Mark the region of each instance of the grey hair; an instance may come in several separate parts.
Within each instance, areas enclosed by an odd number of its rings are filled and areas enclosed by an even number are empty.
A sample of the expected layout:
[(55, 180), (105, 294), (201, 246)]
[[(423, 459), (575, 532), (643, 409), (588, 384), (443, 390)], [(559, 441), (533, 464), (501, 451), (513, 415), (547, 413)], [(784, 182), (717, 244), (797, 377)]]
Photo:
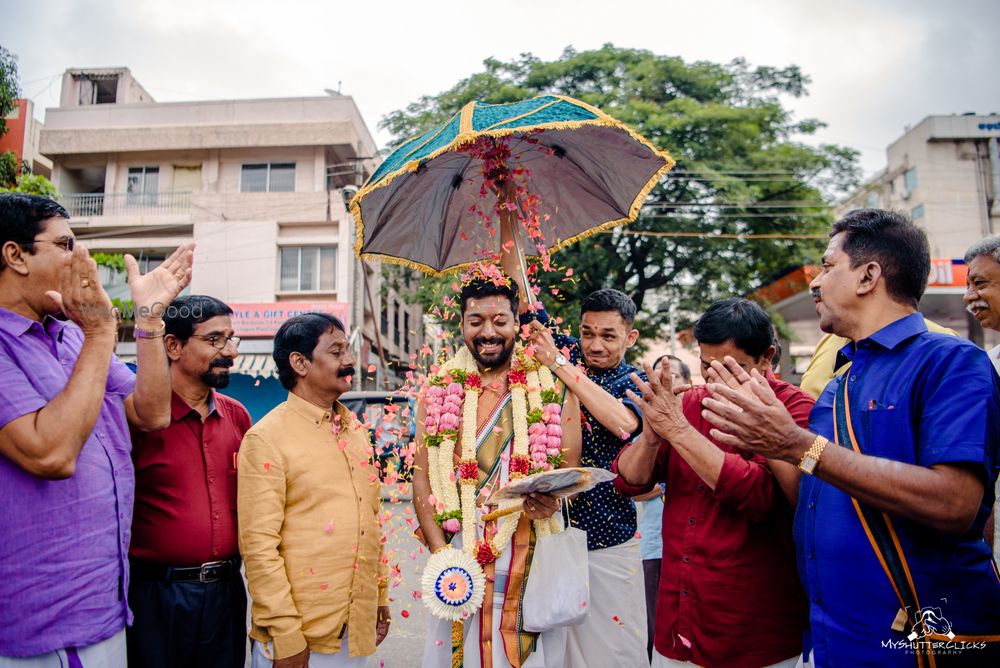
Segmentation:
[(965, 254), (964, 259), (967, 264), (971, 263), (974, 259), (980, 256), (988, 255), (996, 262), (1000, 265), (1000, 235), (991, 235), (975, 243), (969, 247)]

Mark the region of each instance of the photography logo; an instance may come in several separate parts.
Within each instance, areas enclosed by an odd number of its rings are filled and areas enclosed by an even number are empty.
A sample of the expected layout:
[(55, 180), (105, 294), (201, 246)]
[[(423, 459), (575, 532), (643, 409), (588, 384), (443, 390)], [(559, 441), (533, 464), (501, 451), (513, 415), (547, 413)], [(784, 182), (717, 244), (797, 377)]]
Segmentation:
[(955, 635), (952, 630), (951, 624), (943, 615), (940, 608), (933, 607), (919, 610), (915, 616), (916, 620), (912, 627), (911, 632), (907, 637), (908, 641), (912, 642), (923, 639), (928, 634), (932, 634), (938, 636), (946, 636), (950, 641), (954, 639)]
[(914, 621), (909, 634), (902, 640), (882, 640), (882, 647), (921, 655), (958, 655), (969, 650), (982, 650), (986, 648), (986, 643), (978, 640), (966, 640), (959, 637), (953, 630), (951, 623), (937, 606), (919, 609), (914, 615)]

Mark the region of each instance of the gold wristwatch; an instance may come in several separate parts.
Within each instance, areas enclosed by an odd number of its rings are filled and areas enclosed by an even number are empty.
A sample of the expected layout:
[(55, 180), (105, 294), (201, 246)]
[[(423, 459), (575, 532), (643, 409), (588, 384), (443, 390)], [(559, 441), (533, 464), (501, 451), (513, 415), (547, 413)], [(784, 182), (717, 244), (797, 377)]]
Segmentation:
[(818, 464), (823, 451), (829, 443), (828, 439), (822, 436), (816, 436), (809, 448), (803, 455), (797, 467), (806, 474), (813, 474)]

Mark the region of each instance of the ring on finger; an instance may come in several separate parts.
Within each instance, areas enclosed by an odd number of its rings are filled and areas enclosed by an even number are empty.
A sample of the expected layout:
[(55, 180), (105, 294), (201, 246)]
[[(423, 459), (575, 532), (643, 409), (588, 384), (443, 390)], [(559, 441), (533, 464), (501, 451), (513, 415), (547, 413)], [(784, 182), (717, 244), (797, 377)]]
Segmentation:
[(87, 288), (91, 285), (91, 281), (87, 278), (83, 278), (81, 281), (81, 287), (83, 288)]

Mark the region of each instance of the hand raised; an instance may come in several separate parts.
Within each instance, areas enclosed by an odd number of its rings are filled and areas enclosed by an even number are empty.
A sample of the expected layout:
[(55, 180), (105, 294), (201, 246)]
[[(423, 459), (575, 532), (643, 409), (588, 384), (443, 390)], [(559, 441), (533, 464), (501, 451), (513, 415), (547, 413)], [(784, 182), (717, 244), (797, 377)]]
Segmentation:
[(668, 440), (691, 426), (684, 415), (680, 397), (675, 393), (669, 373), (655, 374), (648, 363), (643, 365), (648, 379), (644, 382), (635, 372), (630, 376), (640, 393), (627, 390), (626, 394), (641, 410), (646, 426), (651, 427), (656, 434)]
[(110, 335), (112, 341), (117, 328), (117, 314), (113, 311), (112, 302), (101, 284), (96, 263), (90, 256), (88, 250), (81, 244), (76, 244), (67, 265), (62, 271), (60, 291), (46, 291), (46, 296), (52, 309), (60, 311), (83, 330), (85, 336)]
[[(703, 400), (703, 417), (716, 427), (709, 434), (722, 443), (754, 452), (768, 458), (792, 461), (788, 449), (800, 429), (783, 404), (779, 401), (765, 378), (755, 368), (748, 374), (749, 380), (741, 383), (732, 367), (737, 366), (732, 358), (726, 357), (726, 365), (731, 376), (728, 382), (711, 382), (708, 387), (710, 396)], [(735, 389), (729, 383), (739, 384)], [(717, 370), (713, 361), (713, 369)]]
[(528, 340), (534, 351), (534, 355), (538, 362), (548, 367), (554, 364), (558, 351), (553, 338), (551, 331), (537, 320), (533, 320), (528, 324), (529, 329)]
[(140, 273), (137, 261), (132, 255), (126, 255), (125, 259), (131, 296), (138, 314), (144, 317), (159, 318), (173, 299), (177, 297), (191, 281), (194, 249), (194, 242), (184, 244), (178, 248), (158, 267), (144, 275)]

